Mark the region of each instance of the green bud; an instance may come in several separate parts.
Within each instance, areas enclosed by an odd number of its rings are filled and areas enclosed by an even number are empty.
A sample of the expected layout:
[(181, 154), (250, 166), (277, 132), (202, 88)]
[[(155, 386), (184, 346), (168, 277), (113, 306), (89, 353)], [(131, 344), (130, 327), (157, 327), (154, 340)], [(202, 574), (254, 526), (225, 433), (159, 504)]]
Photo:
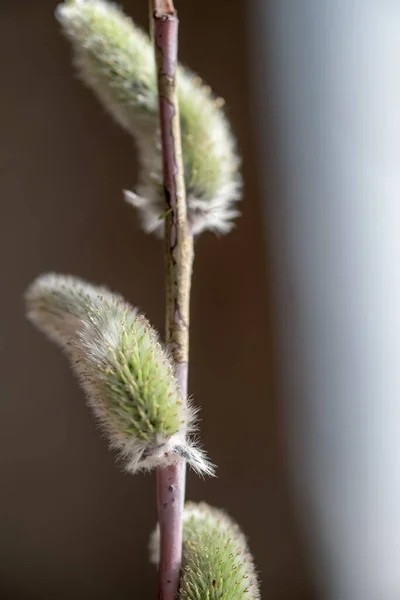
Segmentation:
[[(185, 505), (183, 521), (183, 541), (182, 572), (180, 586), (179, 600), (258, 600), (260, 595), (258, 582), (253, 560), (248, 548), (246, 539), (237, 524), (221, 510), (211, 507), (204, 503), (196, 504), (190, 502)], [(159, 561), (159, 531), (158, 526), (151, 539), (150, 546), (151, 560), (157, 565)]]
[[(57, 7), (57, 16), (73, 47), (74, 61), (82, 78), (115, 120), (134, 137), (138, 149), (140, 170), (137, 193), (125, 192), (125, 198), (139, 210), (145, 230), (163, 233), (163, 219), (158, 218), (166, 211), (162, 172), (162, 163), (154, 53), (149, 38), (114, 4), (101, 0), (71, 0)], [(178, 67), (177, 84), (180, 115), (184, 169), (188, 209), (188, 221), (194, 235), (208, 229), (220, 232), (229, 232), (238, 213), (235, 205), (241, 196), (242, 181), (238, 171), (240, 163), (236, 150), (236, 144), (222, 108), (223, 101), (212, 94), (210, 88), (186, 68)]]
[(112, 446), (118, 449), (126, 463), (126, 467), (130, 472), (173, 464), (185, 459), (198, 473), (212, 474), (213, 470), (201, 449), (197, 448), (189, 436), (195, 429), (195, 410), (181, 394), (170, 358), (159, 342), (158, 335), (145, 318), (119, 296), (113, 294), (103, 287), (95, 287), (71, 276), (67, 277), (53, 274), (40, 277), (32, 284), (26, 295), (28, 316), (42, 331), (63, 348), (70, 360), (73, 369), (86, 393), (89, 404), (98, 420), (108, 434)]

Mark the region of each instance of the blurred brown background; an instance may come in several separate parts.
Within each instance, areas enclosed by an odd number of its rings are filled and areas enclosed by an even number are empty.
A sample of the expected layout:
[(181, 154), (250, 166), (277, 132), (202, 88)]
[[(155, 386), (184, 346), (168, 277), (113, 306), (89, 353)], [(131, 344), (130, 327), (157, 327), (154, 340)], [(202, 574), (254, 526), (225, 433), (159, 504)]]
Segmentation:
[[(74, 75), (70, 62), (70, 49), (53, 17), (56, 1), (1, 0), (0, 9), (0, 59), (2, 70), (0, 126), (1, 253), (3, 280), (1, 300), (0, 559), (0, 598), (154, 599), (157, 578), (147, 559), (147, 539), (155, 521), (154, 479), (151, 475), (132, 477), (123, 474), (96, 428), (63, 356), (24, 319), (23, 292), (39, 272), (52, 271), (75, 274), (118, 290), (143, 309), (158, 328), (163, 326), (163, 271), (162, 244), (140, 232), (134, 211), (123, 202), (121, 189), (134, 187), (136, 176), (135, 154), (130, 138), (114, 124)], [(189, 474), (187, 497), (223, 507), (240, 522), (249, 538), (263, 584), (263, 597), (278, 600), (311, 599), (311, 583), (286, 474), (279, 403), (273, 376), (273, 321), (262, 223), (252, 103), (248, 90), (248, 57), (245, 32), (246, 0), (221, 0), (211, 3), (179, 2), (181, 21), (180, 57), (225, 98), (243, 157), (246, 192), (242, 206), (243, 214), (234, 233), (220, 240), (207, 233), (197, 244), (192, 304), (190, 391), (202, 408), (202, 438), (211, 457), (218, 465), (218, 479), (203, 481)], [(127, 0), (122, 5), (144, 27), (147, 23), (147, 2)]]

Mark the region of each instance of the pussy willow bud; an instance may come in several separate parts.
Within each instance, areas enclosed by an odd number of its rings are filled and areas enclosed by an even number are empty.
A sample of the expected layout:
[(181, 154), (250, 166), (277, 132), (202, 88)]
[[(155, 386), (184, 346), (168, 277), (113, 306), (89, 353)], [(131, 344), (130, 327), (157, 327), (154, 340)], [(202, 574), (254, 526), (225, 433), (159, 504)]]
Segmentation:
[(181, 394), (169, 356), (159, 343), (158, 336), (147, 320), (119, 296), (113, 294), (103, 287), (95, 287), (71, 276), (45, 275), (37, 279), (28, 290), (26, 295), (28, 315), (31, 320), (66, 352), (79, 381), (86, 392), (89, 404), (98, 420), (108, 434), (112, 446), (118, 449), (125, 461), (127, 470), (131, 472), (176, 463), (183, 459), (200, 474), (213, 474), (213, 469), (202, 450), (196, 447), (189, 435), (195, 430), (195, 410)]
[[(246, 539), (236, 523), (221, 510), (211, 507), (204, 503), (196, 504), (190, 502), (185, 505), (183, 523), (183, 541), (182, 572), (180, 584), (179, 600), (222, 600), (258, 600), (260, 595), (258, 582), (253, 560), (248, 548)], [(150, 541), (150, 556), (153, 563), (158, 564), (159, 560), (159, 531), (158, 526)]]
[[(60, 5), (57, 10), (57, 16), (73, 47), (74, 61), (83, 80), (93, 91), (105, 108), (134, 138), (138, 149), (140, 168), (137, 192), (125, 192), (126, 199), (138, 208), (145, 230), (162, 233), (165, 204), (162, 171), (162, 163), (154, 53), (149, 38), (114, 4), (101, 0), (71, 0)], [(237, 215), (236, 202), (241, 196), (242, 181), (238, 171), (240, 162), (236, 150), (236, 144), (222, 107), (224, 102), (212, 94), (210, 88), (187, 69), (178, 67), (177, 86), (180, 114), (182, 144), (189, 224), (194, 235), (208, 229), (224, 233), (230, 230)]]

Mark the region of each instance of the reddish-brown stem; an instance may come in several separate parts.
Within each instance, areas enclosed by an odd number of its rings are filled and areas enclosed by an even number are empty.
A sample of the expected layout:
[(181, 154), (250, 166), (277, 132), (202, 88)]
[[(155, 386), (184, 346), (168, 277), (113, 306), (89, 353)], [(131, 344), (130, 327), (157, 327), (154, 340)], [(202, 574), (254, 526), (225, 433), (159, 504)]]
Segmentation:
[(153, 14), (156, 13), (156, 15), (161, 17), (168, 16), (176, 16), (176, 12), (174, 7), (173, 0), (153, 0), (151, 3)]
[[(186, 203), (181, 144), (179, 113), (176, 91), (177, 48), (178, 40), (178, 19), (171, 0), (150, 0), (153, 20), (152, 27), (156, 57), (159, 100), (160, 124), (162, 143), (164, 186), (167, 206), (165, 221), (166, 321), (166, 341), (176, 364), (178, 380), (184, 399), (187, 395), (189, 324), (189, 305), (193, 250), (193, 240), (187, 225)], [(157, 501), (160, 531), (159, 600), (174, 600), (178, 592), (182, 551), (182, 521), (185, 490), (185, 464), (179, 463), (178, 465), (157, 469)]]

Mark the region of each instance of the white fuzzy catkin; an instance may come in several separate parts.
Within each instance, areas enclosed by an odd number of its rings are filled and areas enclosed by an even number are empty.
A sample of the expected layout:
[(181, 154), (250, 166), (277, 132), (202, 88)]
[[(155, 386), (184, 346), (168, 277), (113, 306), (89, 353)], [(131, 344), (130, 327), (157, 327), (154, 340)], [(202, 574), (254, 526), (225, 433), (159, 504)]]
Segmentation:
[[(125, 199), (139, 210), (144, 230), (162, 234), (165, 209), (157, 89), (154, 54), (149, 38), (127, 17), (117, 5), (101, 0), (71, 0), (59, 5), (56, 14), (73, 48), (74, 62), (81, 77), (116, 121), (134, 137), (138, 149), (139, 167), (139, 182), (135, 193), (126, 191)], [(242, 181), (239, 171), (240, 161), (236, 149), (236, 143), (223, 110), (223, 101), (212, 94), (211, 89), (187, 69), (180, 66), (177, 73), (177, 86), (180, 115), (184, 169), (188, 211), (188, 220), (192, 233), (196, 235), (205, 230), (226, 233), (232, 228), (234, 218), (238, 216), (236, 205), (242, 194)]]
[(29, 319), (62, 348), (70, 359), (71, 365), (87, 395), (88, 402), (111, 442), (125, 460), (127, 471), (134, 472), (172, 464), (184, 459), (197, 473), (212, 475), (214, 470), (204, 453), (190, 437), (195, 429), (196, 410), (181, 394), (170, 358), (159, 342), (158, 335), (145, 318), (119, 296), (102, 287), (93, 286), (75, 277), (50, 274), (40, 277), (31, 285), (26, 294), (27, 310)]
[[(183, 520), (182, 573), (180, 583), (179, 600), (259, 600), (260, 596), (258, 580), (252, 556), (249, 551), (246, 539), (238, 526), (224, 511), (212, 507), (204, 503), (197, 504), (190, 502), (185, 504)], [(150, 540), (150, 560), (158, 566), (160, 550), (160, 538), (158, 525)]]

